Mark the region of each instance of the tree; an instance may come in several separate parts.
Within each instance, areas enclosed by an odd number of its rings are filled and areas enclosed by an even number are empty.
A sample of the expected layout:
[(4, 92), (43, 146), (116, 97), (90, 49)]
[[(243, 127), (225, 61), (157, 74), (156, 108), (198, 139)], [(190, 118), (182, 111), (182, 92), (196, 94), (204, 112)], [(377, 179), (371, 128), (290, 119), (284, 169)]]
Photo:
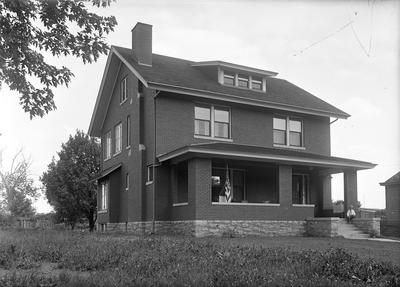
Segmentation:
[(38, 189), (34, 186), (34, 182), (29, 172), (31, 161), (25, 158), (20, 150), (14, 157), (9, 171), (0, 171), (0, 184), (1, 208), (8, 214), (14, 217), (29, 217), (34, 215), (35, 211), (32, 205), (32, 198), (36, 198), (38, 195)]
[[(37, 116), (41, 116), (56, 108), (53, 98), (54, 96), (52, 88), (61, 85), (68, 85), (73, 74), (66, 66), (59, 68), (47, 63), (42, 53), (49, 52), (55, 57), (72, 55), (82, 59), (84, 63), (91, 63), (97, 60), (101, 54), (107, 54), (108, 46), (105, 41), (105, 36), (112, 31), (117, 23), (115, 17), (103, 17), (88, 11), (84, 2), (91, 2), (96, 6), (105, 6), (109, 5), (110, 0), (0, 0), (0, 88), (2, 82), (6, 83), (10, 89), (20, 93), (20, 102), (25, 112), (29, 113), (31, 118)], [(35, 85), (35, 81), (41, 83)]]
[(70, 136), (69, 140), (63, 145), (60, 152), (58, 152), (58, 160), (53, 159), (48, 166), (48, 170), (42, 175), (41, 180), (45, 188), (45, 193), (49, 202), (54, 208), (58, 218), (64, 218), (73, 226), (80, 218), (87, 218), (89, 223), (90, 231), (93, 231), (96, 218), (97, 194), (97, 187), (96, 178), (100, 171), (100, 145), (95, 138), (91, 138), (81, 131), (77, 131), (74, 137)]

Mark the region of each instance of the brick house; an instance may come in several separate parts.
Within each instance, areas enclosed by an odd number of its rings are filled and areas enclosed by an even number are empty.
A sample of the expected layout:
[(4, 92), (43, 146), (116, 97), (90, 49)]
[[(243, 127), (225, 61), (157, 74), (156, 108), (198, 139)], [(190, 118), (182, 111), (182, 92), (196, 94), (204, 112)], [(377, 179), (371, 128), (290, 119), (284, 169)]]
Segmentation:
[(386, 204), (386, 215), (382, 223), (381, 227), (381, 231), (383, 235), (389, 235), (400, 236), (400, 172), (397, 173), (390, 178), (384, 182), (380, 183), (381, 186), (385, 186)]
[[(98, 197), (98, 223), (101, 230), (128, 230), (134, 232), (150, 231), (192, 234), (197, 236), (227, 232), (273, 235), (296, 235), (305, 233), (305, 218), (326, 217), (332, 215), (331, 174), (344, 173), (345, 208), (357, 202), (357, 171), (375, 167), (372, 163), (330, 156), (330, 119), (347, 119), (348, 114), (285, 80), (277, 78), (275, 72), (219, 61), (195, 62), (152, 53), (152, 25), (137, 23), (132, 32), (132, 48), (111, 47), (90, 125), (89, 134), (102, 139), (103, 155)], [(231, 201), (225, 196), (224, 188), (228, 179)]]

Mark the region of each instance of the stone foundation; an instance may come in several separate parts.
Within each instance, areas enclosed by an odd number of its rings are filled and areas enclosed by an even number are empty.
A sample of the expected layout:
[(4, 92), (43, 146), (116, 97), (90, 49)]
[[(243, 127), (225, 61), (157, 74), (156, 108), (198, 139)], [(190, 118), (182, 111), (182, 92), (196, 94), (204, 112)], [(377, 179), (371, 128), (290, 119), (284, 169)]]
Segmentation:
[(250, 235), (259, 236), (301, 236), (305, 235), (305, 221), (269, 221), (263, 220), (255, 221), (251, 221), (203, 220), (194, 220), (190, 221), (163, 221), (149, 222), (134, 222), (112, 223), (98, 224), (97, 231), (110, 232), (127, 232), (139, 235), (154, 233), (159, 234), (195, 236), (197, 237), (212, 236), (246, 236)]
[(399, 221), (393, 220), (382, 220), (380, 224), (380, 230), (382, 235), (385, 236), (391, 236), (400, 237), (400, 219)]
[(380, 237), (378, 236), (382, 235), (380, 233), (380, 218), (354, 218), (352, 221), (353, 225), (355, 226), (364, 232), (369, 234), (372, 236)]
[(306, 219), (306, 232), (308, 236), (325, 237), (336, 237), (339, 235), (338, 232), (338, 224), (340, 219), (337, 217), (326, 218), (320, 217), (322, 218), (310, 218)]

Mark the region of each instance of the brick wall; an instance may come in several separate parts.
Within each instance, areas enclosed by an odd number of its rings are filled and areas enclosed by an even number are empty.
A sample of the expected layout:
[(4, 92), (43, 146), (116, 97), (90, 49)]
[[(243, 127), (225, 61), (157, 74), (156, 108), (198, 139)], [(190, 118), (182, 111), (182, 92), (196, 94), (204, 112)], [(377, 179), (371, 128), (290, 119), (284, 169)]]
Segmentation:
[[(202, 101), (191, 99), (189, 96), (175, 95), (167, 93), (160, 93), (157, 98), (157, 153), (159, 154), (171, 151), (178, 148), (193, 143), (206, 142), (210, 140), (194, 138), (194, 109), (195, 103), (201, 102), (206, 104), (210, 104), (227, 106), (231, 107), (232, 137), (234, 143), (267, 147), (273, 147), (272, 128), (272, 122), (273, 116), (276, 111), (252, 107), (209, 101)], [(278, 112), (281, 114), (303, 118), (304, 132), (305, 152), (310, 152), (319, 154), (330, 155), (330, 131), (329, 118)]]
[(390, 185), (385, 187), (386, 191), (386, 219), (390, 221), (400, 221), (400, 185)]

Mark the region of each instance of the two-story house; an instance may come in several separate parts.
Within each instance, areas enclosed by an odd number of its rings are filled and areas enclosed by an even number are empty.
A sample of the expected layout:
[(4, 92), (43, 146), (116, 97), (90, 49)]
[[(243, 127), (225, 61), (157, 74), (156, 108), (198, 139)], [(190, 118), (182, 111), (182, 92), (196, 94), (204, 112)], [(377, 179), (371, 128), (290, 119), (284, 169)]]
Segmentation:
[(285, 80), (277, 78), (275, 72), (219, 61), (195, 62), (152, 53), (152, 25), (137, 23), (132, 32), (132, 48), (111, 47), (89, 129), (89, 135), (102, 138), (103, 155), (98, 197), (98, 223), (101, 230), (111, 229), (179, 233), (198, 235), (217, 234), (233, 230), (238, 233), (291, 235), (304, 234), (305, 218), (330, 216), (332, 212), (331, 187), (331, 174), (344, 173), (345, 208), (357, 202), (357, 171), (374, 167), (371, 163), (330, 156), (330, 131), (331, 119), (347, 119), (348, 114)]

